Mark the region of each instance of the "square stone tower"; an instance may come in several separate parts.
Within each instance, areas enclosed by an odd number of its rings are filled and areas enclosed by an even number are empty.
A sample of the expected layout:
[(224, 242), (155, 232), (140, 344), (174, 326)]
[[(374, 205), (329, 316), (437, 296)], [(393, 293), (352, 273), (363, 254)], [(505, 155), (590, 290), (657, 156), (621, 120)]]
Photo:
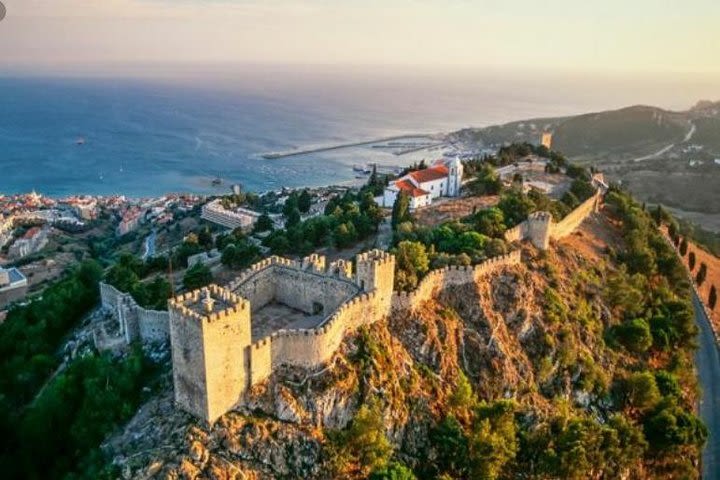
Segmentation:
[(250, 305), (248, 301), (221, 287), (211, 285), (178, 297), (169, 301), (170, 329), (175, 399), (178, 406), (211, 424), (220, 416), (237, 405), (241, 400), (249, 384), (249, 348), (251, 341)]
[(356, 256), (356, 282), (364, 291), (369, 292), (375, 290), (379, 298), (379, 303), (383, 311), (378, 313), (385, 315), (390, 311), (392, 295), (394, 284), (395, 257), (387, 252), (376, 249)]

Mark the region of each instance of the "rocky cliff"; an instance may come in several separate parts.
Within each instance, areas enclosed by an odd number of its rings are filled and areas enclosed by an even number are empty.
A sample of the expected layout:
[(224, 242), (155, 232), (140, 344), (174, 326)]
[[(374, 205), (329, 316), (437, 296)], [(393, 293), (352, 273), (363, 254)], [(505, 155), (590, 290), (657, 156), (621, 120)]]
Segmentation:
[[(144, 406), (129, 425), (103, 445), (125, 478), (289, 479), (366, 478), (372, 469), (371, 455), (356, 444), (365, 433), (353, 420), (363, 408), (371, 408), (388, 443), (386, 456), (412, 469), (419, 478), (652, 478), (675, 467), (650, 455), (642, 437), (640, 416), (614, 393), (625, 378), (647, 361), (624, 349), (606, 345), (607, 333), (619, 321), (603, 287), (619, 272), (610, 252), (621, 246), (616, 227), (603, 218), (602, 225), (590, 224), (544, 253), (525, 246), (522, 264), (503, 268), (477, 282), (443, 291), (415, 312), (395, 312), (391, 317), (347, 338), (327, 366), (315, 371), (286, 367), (252, 389), (248, 409), (225, 415), (209, 429), (172, 408), (169, 380), (165, 393)], [(462, 465), (447, 461), (448, 431), (459, 431), (460, 442), (452, 455), (469, 457)], [(683, 381), (682, 402), (694, 402), (694, 378), (690, 373)], [(667, 354), (654, 360), (656, 368), (667, 368)], [(691, 462), (696, 461), (696, 449), (684, 450)], [(363, 443), (382, 450), (385, 441)], [(510, 417), (495, 414), (510, 405)], [(349, 439), (347, 432), (362, 432)]]

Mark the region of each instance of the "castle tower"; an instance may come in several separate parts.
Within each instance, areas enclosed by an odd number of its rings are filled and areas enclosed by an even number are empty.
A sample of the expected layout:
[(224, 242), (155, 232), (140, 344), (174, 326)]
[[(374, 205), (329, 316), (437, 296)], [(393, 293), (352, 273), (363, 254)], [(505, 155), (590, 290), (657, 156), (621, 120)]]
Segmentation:
[(448, 166), (449, 170), (448, 179), (448, 186), (447, 195), (451, 197), (455, 197), (460, 196), (461, 187), (463, 174), (463, 166), (461, 160), (457, 157), (449, 162)]
[(215, 284), (169, 300), (170, 331), (175, 401), (183, 409), (211, 424), (220, 416), (237, 405), (246, 391), (249, 381), (249, 347), (251, 343), (250, 306), (248, 301)]
[(547, 250), (551, 234), (552, 222), (552, 215), (548, 212), (534, 212), (528, 216), (527, 222), (528, 234), (530, 240), (536, 248), (543, 250)]
[[(356, 282), (364, 291), (369, 292), (375, 290), (380, 299), (380, 306), (389, 313), (394, 283), (395, 256), (381, 250), (376, 249), (356, 256)], [(387, 312), (379, 312), (383, 315)]]
[(552, 132), (543, 132), (541, 136), (541, 139), (540, 144), (545, 147), (549, 149), (551, 148), (552, 142)]

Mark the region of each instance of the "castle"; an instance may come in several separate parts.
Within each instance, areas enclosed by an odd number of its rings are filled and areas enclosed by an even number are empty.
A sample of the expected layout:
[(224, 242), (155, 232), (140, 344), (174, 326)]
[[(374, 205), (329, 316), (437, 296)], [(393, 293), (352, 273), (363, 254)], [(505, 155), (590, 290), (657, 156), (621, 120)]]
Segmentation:
[[(101, 282), (100, 289), (103, 308), (113, 314), (114, 319), (99, 323), (94, 335), (97, 348), (110, 348), (135, 341), (150, 342), (166, 342), (170, 339), (175, 399), (178, 406), (209, 423), (242, 404), (249, 389), (268, 378), (281, 365), (315, 368), (329, 361), (347, 335), (361, 326), (379, 321), (395, 310), (415, 310), (444, 289), (477, 281), (500, 268), (521, 263), (520, 251), (493, 258), (474, 266), (451, 266), (429, 272), (413, 292), (393, 292), (395, 257), (379, 249), (355, 256), (355, 261), (338, 260), (328, 265), (324, 256), (313, 254), (299, 261), (274, 256), (263, 260), (244, 271), (226, 287), (213, 285), (176, 297), (168, 302), (168, 312), (149, 311), (137, 305), (130, 295)], [(604, 191), (602, 178), (594, 179), (598, 192), (557, 223), (548, 212), (534, 212), (524, 222), (504, 233), (508, 242), (531, 241), (538, 249), (547, 249), (551, 239), (559, 239), (570, 234), (599, 207)]]
[(271, 257), (256, 264), (225, 288), (214, 285), (179, 296), (169, 302), (171, 352), (176, 403), (185, 410), (210, 423), (229, 410), (241, 404), (244, 396), (250, 387), (266, 379), (277, 366), (288, 365), (310, 368), (321, 365), (329, 360), (347, 334), (362, 325), (377, 321), (390, 313), (393, 289), (395, 258), (379, 249), (356, 256), (354, 272), (350, 261), (340, 260), (325, 267), (325, 257), (314, 254), (299, 262), (279, 257)]

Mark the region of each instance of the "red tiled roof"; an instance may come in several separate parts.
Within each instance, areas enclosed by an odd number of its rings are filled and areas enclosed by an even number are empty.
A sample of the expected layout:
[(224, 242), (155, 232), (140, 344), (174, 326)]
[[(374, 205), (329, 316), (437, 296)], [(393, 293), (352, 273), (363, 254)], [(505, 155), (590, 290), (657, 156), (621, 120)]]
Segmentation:
[(27, 231), (22, 238), (26, 239), (30, 239), (32, 238), (40, 232), (40, 228), (38, 227), (33, 227)]
[(444, 165), (438, 165), (422, 170), (411, 172), (409, 174), (416, 182), (420, 183), (432, 181), (437, 180), (444, 178), (448, 176), (448, 168)]
[(415, 187), (412, 183), (406, 180), (400, 180), (395, 182), (395, 185), (400, 189), (412, 197), (419, 197), (423, 196), (428, 195), (428, 192), (419, 188)]

